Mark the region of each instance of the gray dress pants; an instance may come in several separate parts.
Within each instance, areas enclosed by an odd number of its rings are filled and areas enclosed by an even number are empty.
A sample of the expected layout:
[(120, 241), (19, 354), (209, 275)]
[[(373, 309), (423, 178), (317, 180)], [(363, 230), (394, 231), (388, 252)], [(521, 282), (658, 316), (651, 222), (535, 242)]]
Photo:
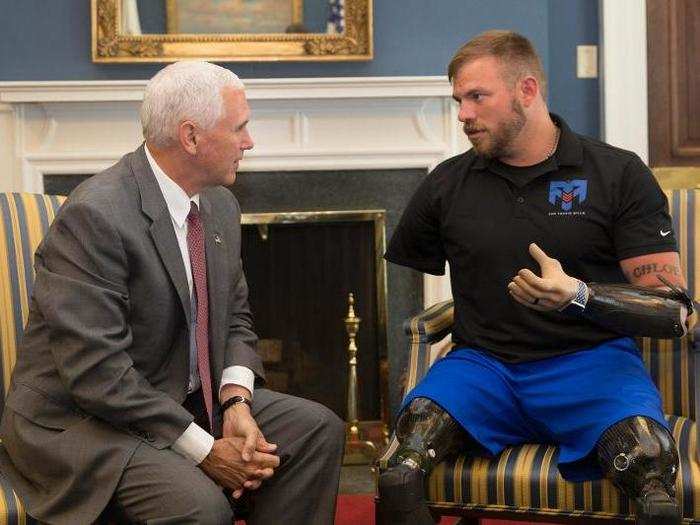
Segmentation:
[[(263, 434), (269, 442), (277, 444), (281, 463), (272, 478), (263, 482), (260, 488), (249, 493), (250, 513), (246, 520), (248, 525), (272, 525), (280, 523), (291, 525), (329, 525), (333, 523), (341, 463), (344, 445), (344, 424), (331, 410), (315, 402), (263, 389), (255, 389), (252, 412)], [(192, 462), (170, 449), (159, 450), (142, 443), (130, 460), (115, 492), (114, 503), (131, 522), (152, 524), (193, 524), (230, 525), (234, 517), (230, 502), (222, 490)]]

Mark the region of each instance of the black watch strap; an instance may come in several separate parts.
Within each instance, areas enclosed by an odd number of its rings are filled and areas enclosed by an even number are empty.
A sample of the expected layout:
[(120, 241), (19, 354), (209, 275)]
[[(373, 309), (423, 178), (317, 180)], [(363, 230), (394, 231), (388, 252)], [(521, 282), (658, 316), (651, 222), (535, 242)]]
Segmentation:
[(252, 410), (252, 402), (247, 398), (243, 396), (239, 395), (234, 395), (221, 404), (220, 409), (220, 413), (223, 415), (226, 410), (232, 406), (239, 403), (244, 403), (248, 405)]

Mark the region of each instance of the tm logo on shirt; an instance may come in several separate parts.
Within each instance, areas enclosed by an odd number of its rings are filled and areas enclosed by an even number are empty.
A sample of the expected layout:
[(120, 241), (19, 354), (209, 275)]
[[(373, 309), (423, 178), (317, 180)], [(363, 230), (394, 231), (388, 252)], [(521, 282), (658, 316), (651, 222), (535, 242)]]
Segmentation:
[(583, 203), (586, 199), (587, 195), (587, 180), (577, 179), (578, 180), (560, 181), (551, 181), (549, 189), (549, 203), (555, 206), (560, 199), (561, 210), (564, 212), (571, 212), (574, 201), (577, 199), (579, 204)]

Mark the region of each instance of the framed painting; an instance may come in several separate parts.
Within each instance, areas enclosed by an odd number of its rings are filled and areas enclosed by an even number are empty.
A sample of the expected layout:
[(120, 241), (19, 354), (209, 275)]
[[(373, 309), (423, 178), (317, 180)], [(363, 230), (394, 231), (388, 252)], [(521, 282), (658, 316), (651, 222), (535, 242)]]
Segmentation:
[(239, 33), (250, 34), (295, 32), (294, 28), (302, 26), (303, 20), (303, 0), (166, 0), (167, 34), (216, 34)]

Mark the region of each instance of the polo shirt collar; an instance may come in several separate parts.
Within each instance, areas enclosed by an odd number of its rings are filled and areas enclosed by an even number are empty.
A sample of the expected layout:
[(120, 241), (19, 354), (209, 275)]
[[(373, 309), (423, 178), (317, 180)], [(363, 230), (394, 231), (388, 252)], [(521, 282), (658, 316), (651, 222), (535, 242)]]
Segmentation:
[(561, 133), (558, 146), (556, 151), (552, 158), (556, 161), (557, 166), (575, 166), (579, 167), (583, 165), (583, 148), (577, 134), (573, 132), (565, 121), (558, 115), (550, 113), (551, 118), (559, 126)]
[(157, 163), (146, 145), (144, 145), (146, 157), (155, 177), (165, 201), (169, 212), (173, 220), (178, 227), (183, 228), (191, 207), (190, 202), (194, 202), (199, 208), (199, 194), (190, 197), (182, 188), (167, 175)]
[[(561, 133), (556, 151), (550, 158), (536, 165), (527, 168), (532, 168), (534, 174), (540, 175), (557, 169), (561, 166), (581, 166), (583, 162), (583, 149), (578, 137), (561, 117), (551, 112), (550, 116), (560, 129)], [(487, 169), (500, 174), (511, 167), (494, 159), (488, 159), (478, 154), (473, 164), (473, 169)]]

